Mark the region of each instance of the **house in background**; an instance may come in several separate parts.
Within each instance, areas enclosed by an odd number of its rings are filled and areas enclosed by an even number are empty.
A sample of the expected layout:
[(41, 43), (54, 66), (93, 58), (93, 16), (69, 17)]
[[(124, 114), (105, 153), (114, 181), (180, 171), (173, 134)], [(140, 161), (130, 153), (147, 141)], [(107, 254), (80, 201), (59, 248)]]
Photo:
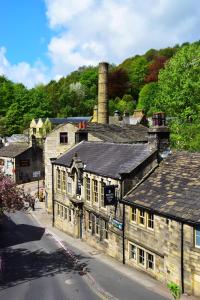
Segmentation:
[(18, 143), (13, 143), (9, 145), (0, 148), (0, 169), (5, 175), (9, 176), (13, 179), (15, 183), (19, 184), (35, 180), (34, 172), (39, 171), (42, 178), (44, 176), (43, 153), (42, 149), (36, 146), (31, 147), (26, 144)]
[(126, 196), (122, 202), (125, 206), (125, 233), (126, 263), (148, 273), (155, 278), (165, 283), (172, 281), (181, 286), (183, 292), (200, 297), (200, 183), (200, 153), (176, 152), (167, 157), (149, 177), (144, 180)]
[(30, 124), (29, 133), (29, 135), (30, 139), (33, 135), (35, 137), (38, 143), (42, 145), (48, 133), (52, 131), (56, 126), (70, 122), (72, 123), (87, 122), (89, 121), (91, 117), (69, 117), (67, 118), (45, 118), (33, 119)]

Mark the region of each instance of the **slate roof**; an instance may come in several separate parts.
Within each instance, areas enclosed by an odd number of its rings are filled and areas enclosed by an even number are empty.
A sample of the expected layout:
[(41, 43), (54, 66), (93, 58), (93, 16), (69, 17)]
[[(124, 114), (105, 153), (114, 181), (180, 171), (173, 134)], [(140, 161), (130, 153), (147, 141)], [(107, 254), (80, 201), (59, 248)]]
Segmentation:
[(82, 121), (84, 121), (88, 122), (91, 117), (69, 117), (65, 118), (49, 118), (50, 121), (54, 124), (62, 124), (70, 122), (71, 123), (78, 123)]
[[(49, 118), (50, 122), (56, 125), (62, 124), (70, 122), (71, 123), (78, 123), (82, 121), (84, 121), (88, 122), (91, 118), (90, 116), (84, 117), (85, 116), (81, 117), (82, 116), (78, 117), (74, 117), (60, 118)], [(48, 118), (41, 118), (42, 121), (45, 122), (45, 120)], [(35, 119), (36, 123), (40, 120), (39, 119)]]
[(76, 153), (81, 160), (85, 166), (84, 170), (98, 175), (117, 179), (120, 178), (120, 174), (127, 174), (134, 170), (138, 166), (156, 151), (149, 151), (148, 144), (120, 144), (96, 142), (89, 142), (83, 141), (64, 154), (56, 160), (54, 164), (63, 166), (70, 167), (72, 162), (72, 159)]
[(27, 150), (30, 147), (26, 144), (21, 144), (23, 143), (17, 144), (18, 143), (13, 143), (7, 146), (3, 146), (5, 147), (0, 148), (0, 157), (9, 157), (13, 158), (17, 156)]
[(148, 128), (144, 126), (139, 124), (137, 125), (121, 125), (121, 126), (113, 124), (104, 124), (92, 123), (88, 123), (87, 126), (86, 131), (90, 132), (91, 134), (105, 142), (127, 143), (146, 142), (147, 142), (148, 138)]
[(162, 162), (158, 168), (142, 183), (137, 188), (132, 190), (124, 199), (126, 202), (138, 205), (149, 209), (160, 214), (187, 222), (188, 223), (200, 223), (200, 153), (192, 153), (181, 151), (172, 154)]

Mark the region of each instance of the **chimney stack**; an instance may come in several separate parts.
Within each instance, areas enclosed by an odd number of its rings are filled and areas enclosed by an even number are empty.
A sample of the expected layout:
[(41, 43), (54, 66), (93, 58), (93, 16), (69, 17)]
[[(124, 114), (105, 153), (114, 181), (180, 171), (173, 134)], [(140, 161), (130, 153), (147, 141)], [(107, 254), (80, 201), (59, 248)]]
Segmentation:
[(153, 114), (152, 121), (153, 122), (152, 127), (149, 128), (148, 133), (148, 141), (150, 149), (158, 149), (160, 159), (161, 158), (163, 158), (167, 156), (170, 152), (170, 139), (169, 141), (170, 136), (170, 132), (168, 126), (166, 126), (166, 120), (165, 113), (161, 112), (159, 112)]
[(98, 87), (98, 123), (104, 124), (108, 124), (109, 123), (108, 106), (108, 63), (104, 62), (100, 63), (99, 64), (99, 68)]

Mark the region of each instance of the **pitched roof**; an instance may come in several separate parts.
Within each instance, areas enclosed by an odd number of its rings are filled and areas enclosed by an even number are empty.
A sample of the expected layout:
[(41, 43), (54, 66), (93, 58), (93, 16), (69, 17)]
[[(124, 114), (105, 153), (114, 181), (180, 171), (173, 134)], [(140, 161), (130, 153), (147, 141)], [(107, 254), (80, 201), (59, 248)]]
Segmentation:
[(200, 153), (191, 153), (182, 151), (184, 152), (177, 152), (172, 154), (162, 162), (158, 168), (142, 183), (134, 190), (134, 189), (124, 198), (127, 202), (144, 207), (166, 216), (170, 216), (191, 223), (200, 223)]
[(127, 143), (143, 142), (147, 142), (148, 138), (148, 128), (144, 126), (139, 124), (135, 125), (122, 125), (108, 124), (88, 123), (87, 126), (86, 130), (96, 137), (105, 142)]
[(82, 121), (87, 121), (85, 122), (90, 121), (88, 120), (92, 117), (69, 117), (65, 118), (49, 118), (50, 122), (54, 124), (62, 124), (70, 122), (71, 123), (78, 123)]
[(19, 143), (13, 143), (7, 146), (3, 146), (5, 147), (0, 148), (0, 157), (11, 157), (13, 158), (17, 156), (27, 150), (30, 147), (26, 144)]
[[(78, 123), (82, 121), (86, 121), (87, 122), (89, 121), (91, 117), (89, 116), (81, 116), (79, 117), (74, 117), (58, 118), (48, 118), (50, 121), (52, 123), (56, 125), (62, 124), (70, 122), (71, 123)], [(41, 119), (44, 123), (47, 118), (41, 118)], [(40, 119), (35, 119), (36, 124), (39, 120)]]
[(131, 172), (136, 168), (151, 155), (156, 151), (149, 151), (148, 144), (123, 144), (95, 142), (86, 142), (84, 141), (79, 144), (68, 151), (56, 160), (54, 164), (70, 167), (72, 162), (72, 159), (76, 153), (81, 160), (85, 166), (84, 170), (102, 176), (114, 178), (120, 178), (122, 174), (127, 174)]

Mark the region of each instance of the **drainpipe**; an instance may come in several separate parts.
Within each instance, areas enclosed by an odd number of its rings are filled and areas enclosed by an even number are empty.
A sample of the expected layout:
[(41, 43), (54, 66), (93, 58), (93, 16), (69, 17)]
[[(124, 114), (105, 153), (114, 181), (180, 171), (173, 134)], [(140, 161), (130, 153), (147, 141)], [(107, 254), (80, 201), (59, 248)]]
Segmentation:
[(181, 283), (182, 293), (184, 293), (184, 225), (181, 221)]
[[(123, 221), (122, 228), (122, 253), (123, 257), (122, 261), (124, 265), (125, 263), (125, 205), (123, 202), (123, 218), (122, 223)], [(120, 195), (120, 199), (121, 201), (123, 196), (122, 187), (122, 181), (121, 182)]]
[(52, 227), (54, 227), (55, 219), (55, 214), (54, 199), (54, 161), (57, 159), (55, 158), (50, 158), (51, 163), (52, 167)]
[(125, 205), (123, 202), (123, 264), (125, 264)]

